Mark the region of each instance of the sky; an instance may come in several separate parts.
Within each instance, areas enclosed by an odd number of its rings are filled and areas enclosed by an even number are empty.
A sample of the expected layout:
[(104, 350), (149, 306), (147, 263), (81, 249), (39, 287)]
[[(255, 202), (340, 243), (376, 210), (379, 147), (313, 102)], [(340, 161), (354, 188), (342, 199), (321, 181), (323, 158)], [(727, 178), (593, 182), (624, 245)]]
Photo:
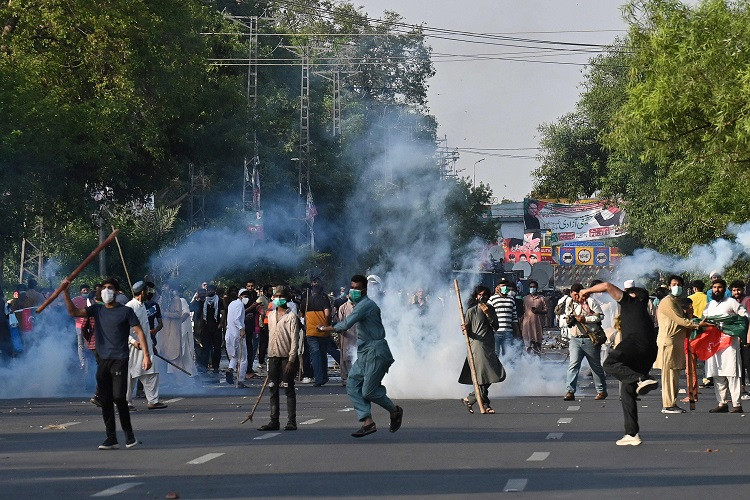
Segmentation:
[[(488, 43), (469, 43), (428, 36), (427, 40), (432, 49), (436, 74), (429, 82), (429, 109), (439, 122), (438, 136), (447, 138), (449, 148), (484, 148), (484, 152), (462, 150), (457, 166), (461, 175), (489, 185), (498, 201), (504, 198), (519, 201), (531, 191), (533, 184), (531, 173), (539, 164), (535, 158), (539, 141), (538, 125), (553, 122), (566, 113), (573, 111), (580, 93), (586, 63), (594, 54), (571, 53), (558, 50), (541, 54), (537, 44), (508, 42), (512, 45), (535, 46), (531, 48), (500, 46), (495, 38)], [(379, 18), (386, 9), (402, 14), (406, 22), (437, 28), (476, 33), (509, 34), (514, 37), (548, 41), (604, 45), (625, 34), (626, 25), (622, 17), (620, 0), (370, 0), (353, 0), (354, 5), (363, 7), (370, 17)], [(479, 55), (486, 55), (483, 60), (457, 61), (456, 55)], [(549, 63), (501, 60), (497, 57), (553, 62)]]

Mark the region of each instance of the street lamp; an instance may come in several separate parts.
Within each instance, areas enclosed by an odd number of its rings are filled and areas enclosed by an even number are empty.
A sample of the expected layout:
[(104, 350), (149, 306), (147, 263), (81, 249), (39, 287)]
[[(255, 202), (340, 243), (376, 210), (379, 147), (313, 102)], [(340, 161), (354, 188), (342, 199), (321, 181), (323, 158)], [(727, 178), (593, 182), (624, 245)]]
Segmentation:
[(473, 168), (473, 187), (476, 188), (476, 168), (477, 164), (484, 160), (486, 158), (481, 158), (474, 163)]

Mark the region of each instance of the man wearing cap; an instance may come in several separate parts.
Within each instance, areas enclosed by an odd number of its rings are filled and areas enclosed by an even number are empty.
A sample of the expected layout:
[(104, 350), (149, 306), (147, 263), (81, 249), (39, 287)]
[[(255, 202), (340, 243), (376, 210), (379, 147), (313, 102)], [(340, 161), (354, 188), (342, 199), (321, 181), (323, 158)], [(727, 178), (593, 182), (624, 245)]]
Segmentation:
[(630, 280), (625, 283), (625, 292), (611, 283), (601, 283), (580, 291), (580, 298), (587, 299), (590, 294), (606, 292), (620, 305), (620, 341), (615, 348), (611, 350), (604, 363), (605, 370), (620, 381), (620, 396), (624, 417), (625, 435), (615, 443), (619, 446), (636, 446), (642, 443), (639, 431), (636, 397), (647, 393), (659, 384), (648, 375), (657, 353), (656, 332), (647, 305), (649, 298), (647, 290), (635, 287), (634, 281)]
[[(139, 380), (143, 385), (148, 409), (166, 409), (167, 405), (159, 401), (159, 375), (154, 364), (149, 369), (143, 370), (144, 351), (153, 358), (153, 343), (150, 335), (146, 335), (146, 346), (141, 346), (135, 329), (131, 329), (131, 334), (128, 340), (129, 344), (129, 360), (128, 369), (129, 373), (127, 391), (127, 400), (130, 410), (134, 412), (133, 399), (133, 387), (134, 381)], [(139, 321), (141, 329), (145, 332), (149, 329), (148, 314), (144, 304), (147, 287), (143, 281), (138, 281), (133, 286), (133, 298), (125, 305), (132, 309)]]
[(234, 372), (237, 372), (238, 382), (238, 387), (246, 387), (244, 383), (248, 362), (248, 356), (243, 351), (242, 347), (245, 342), (245, 306), (249, 301), (252, 291), (242, 288), (238, 293), (237, 298), (230, 303), (227, 309), (227, 319), (225, 341), (227, 352), (229, 359), (229, 365), (226, 375), (226, 382), (231, 385), (235, 384), (234, 376)]
[[(706, 307), (713, 297), (713, 292), (712, 290), (713, 284), (720, 280), (724, 280), (722, 276), (719, 272), (714, 270), (709, 274), (710, 282), (709, 288), (706, 294), (707, 301), (706, 302)], [(731, 294), (730, 290), (726, 289), (724, 294), (725, 298), (731, 298)], [(696, 309), (695, 313), (700, 315), (703, 311)]]
[(513, 335), (520, 336), (520, 332), (515, 300), (507, 294), (510, 290), (508, 280), (502, 277), (495, 289), (495, 294), (488, 299), (488, 304), (494, 308), (498, 321), (498, 328), (494, 335), (495, 341), (495, 354), (498, 356), (505, 355), (505, 346), (509, 345), (512, 341)]
[(288, 308), (288, 304), (291, 300), (291, 294), (288, 288), (284, 286), (278, 286), (274, 289), (272, 299), (274, 308), (267, 313), (269, 338), (267, 354), (268, 358), (268, 385), (270, 393), (270, 422), (257, 430), (266, 431), (279, 430), (280, 426), (279, 388), (284, 386), (286, 395), (288, 420), (284, 430), (288, 431), (297, 430), (296, 411), (295, 375), (298, 368), (298, 347), (301, 330), (297, 316)]
[(686, 368), (686, 360), (684, 346), (686, 335), (693, 330), (697, 329), (698, 325), (685, 317), (679, 299), (683, 291), (683, 281), (682, 277), (674, 275), (669, 277), (669, 285), (670, 293), (661, 300), (657, 308), (658, 330), (657, 342), (658, 354), (654, 367), (661, 370), (662, 396), (663, 407), (661, 412), (672, 414), (684, 413), (686, 411), (677, 405), (677, 398), (680, 372)]
[(398, 406), (387, 396), (386, 390), (381, 381), (394, 361), (385, 337), (385, 330), (382, 323), (380, 308), (367, 295), (368, 279), (361, 275), (354, 275), (351, 280), (350, 298), (356, 305), (353, 311), (345, 320), (338, 323), (333, 327), (321, 325), (317, 328), (320, 332), (345, 331), (357, 324), (357, 359), (350, 370), (347, 382), (347, 391), (362, 426), (351, 435), (357, 438), (376, 432), (377, 428), (371, 414), (371, 403), (375, 403), (387, 410), (390, 414), (390, 432), (396, 432), (402, 424), (403, 409)]

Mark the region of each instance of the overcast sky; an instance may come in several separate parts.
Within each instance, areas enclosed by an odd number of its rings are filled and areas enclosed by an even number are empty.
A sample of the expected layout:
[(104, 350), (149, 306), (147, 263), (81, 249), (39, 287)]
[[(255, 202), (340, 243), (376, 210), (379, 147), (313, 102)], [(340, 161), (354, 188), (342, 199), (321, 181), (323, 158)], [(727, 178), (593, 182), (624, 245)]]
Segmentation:
[[(440, 137), (446, 136), (449, 147), (470, 148), (520, 148), (506, 151), (462, 152), (458, 164), (463, 176), (473, 177), (475, 162), (484, 158), (476, 167), (476, 181), (490, 184), (495, 197), (521, 200), (532, 188), (531, 172), (539, 165), (535, 159), (503, 157), (493, 155), (536, 156), (535, 148), (539, 145), (537, 127), (543, 122), (551, 122), (573, 109), (578, 99), (585, 66), (559, 63), (586, 63), (592, 55), (562, 51), (558, 49), (579, 49), (575, 46), (548, 45), (558, 50), (541, 53), (538, 43), (516, 42), (483, 39), (486, 43), (471, 43), (428, 37), (428, 43), (433, 48), (436, 74), (430, 81), (429, 108), (438, 120)], [(371, 17), (381, 17), (385, 9), (401, 13), (407, 22), (437, 28), (477, 33), (510, 34), (515, 37), (538, 40), (592, 44), (609, 44), (627, 29), (621, 15), (619, 0), (372, 0), (353, 0), (355, 5), (361, 5)], [(457, 61), (460, 57), (437, 54), (481, 56), (493, 59)], [(507, 61), (497, 57), (528, 59), (555, 63)], [(513, 47), (497, 43), (530, 47)], [(454, 59), (452, 63), (440, 59)]]

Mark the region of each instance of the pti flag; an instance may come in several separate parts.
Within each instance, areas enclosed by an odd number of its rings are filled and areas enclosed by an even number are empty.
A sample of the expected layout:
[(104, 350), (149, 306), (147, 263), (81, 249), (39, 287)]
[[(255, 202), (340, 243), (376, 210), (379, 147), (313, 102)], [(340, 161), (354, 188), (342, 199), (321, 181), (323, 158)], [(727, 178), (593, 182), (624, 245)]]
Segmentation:
[(742, 339), (746, 338), (748, 330), (748, 318), (739, 315), (706, 317), (705, 321), (713, 324), (700, 333), (694, 332), (691, 336), (690, 345), (692, 349), (696, 354), (698, 358), (704, 361), (714, 355), (722, 351), (731, 345), (734, 336)]
[(255, 210), (260, 210), (260, 201), (261, 191), (259, 171), (258, 167), (260, 163), (259, 159), (256, 155), (251, 162), (253, 162), (252, 177), (252, 188), (253, 206)]
[(318, 213), (313, 200), (312, 196), (311, 191), (308, 191), (307, 196), (305, 215), (305, 220), (309, 221), (313, 220), (317, 217)]

